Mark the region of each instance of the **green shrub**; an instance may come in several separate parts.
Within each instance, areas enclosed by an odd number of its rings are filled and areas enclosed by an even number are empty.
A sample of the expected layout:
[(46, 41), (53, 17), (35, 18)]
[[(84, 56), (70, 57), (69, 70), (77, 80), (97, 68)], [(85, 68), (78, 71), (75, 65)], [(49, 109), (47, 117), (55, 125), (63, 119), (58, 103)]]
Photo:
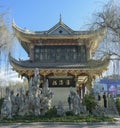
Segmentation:
[(50, 109), (45, 113), (45, 116), (50, 117), (58, 116), (57, 115), (57, 111), (56, 107), (54, 107)]
[(120, 115), (120, 97), (116, 98), (116, 106), (119, 113)]
[(2, 105), (4, 101), (4, 98), (1, 98), (0, 101), (0, 111), (2, 106)]
[(66, 111), (66, 116), (73, 116), (75, 114), (71, 111)]
[(84, 98), (83, 99), (83, 105), (85, 105), (87, 110), (90, 112), (88, 113), (92, 113), (92, 110), (95, 108), (96, 104), (95, 97), (91, 94), (87, 95), (86, 94)]
[(52, 117), (38, 116), (31, 115), (22, 117), (19, 116), (15, 118), (9, 119), (4, 119), (0, 120), (0, 123), (16, 123), (23, 122), (21, 123), (25, 122), (23, 123), (39, 122), (115, 122), (116, 120), (116, 119), (108, 117), (100, 116), (91, 116), (93, 115), (85, 116), (79, 116), (81, 115), (77, 116), (76, 115), (74, 116), (62, 116)]

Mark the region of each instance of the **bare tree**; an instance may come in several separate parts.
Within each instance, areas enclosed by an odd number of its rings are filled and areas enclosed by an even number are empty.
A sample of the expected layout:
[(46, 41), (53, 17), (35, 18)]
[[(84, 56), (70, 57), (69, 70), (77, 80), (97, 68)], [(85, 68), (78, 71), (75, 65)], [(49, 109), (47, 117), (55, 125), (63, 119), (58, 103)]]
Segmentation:
[(6, 12), (4, 13), (0, 13), (0, 64), (3, 63), (5, 64), (8, 63), (8, 55), (11, 48), (11, 46), (13, 38), (9, 25), (7, 22), (6, 16)]
[[(107, 47), (109, 52), (109, 54), (114, 54), (120, 57), (119, 50), (120, 52), (120, 2), (118, 0), (114, 1), (116, 0), (111, 0), (106, 4), (104, 5), (101, 12), (97, 12), (94, 16), (95, 16), (95, 19), (94, 20), (91, 28), (94, 29), (101, 27), (105, 27), (106, 29), (106, 37), (104, 41), (105, 44), (105, 42), (107, 43)], [(106, 52), (106, 49), (105, 50)]]
[(110, 72), (112, 72), (112, 74), (120, 74), (120, 70), (119, 72), (120, 66), (120, 1), (118, 0), (109, 0), (108, 3), (104, 4), (101, 10), (101, 11), (95, 13), (94, 15), (93, 22), (91, 26), (91, 29), (96, 29), (102, 27), (106, 28), (106, 34), (104, 39), (100, 46), (95, 55), (96, 58), (101, 57), (101, 58), (105, 56), (104, 55), (108, 54), (111, 55), (111, 59), (109, 69)]

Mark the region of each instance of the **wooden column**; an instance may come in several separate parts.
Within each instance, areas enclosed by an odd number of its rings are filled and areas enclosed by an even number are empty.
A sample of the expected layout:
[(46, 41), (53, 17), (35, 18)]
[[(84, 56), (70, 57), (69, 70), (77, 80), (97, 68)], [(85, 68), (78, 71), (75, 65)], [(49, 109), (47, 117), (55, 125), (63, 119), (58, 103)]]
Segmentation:
[(34, 61), (34, 45), (32, 43), (30, 46), (30, 60), (33, 61)]
[(86, 53), (87, 55), (87, 59), (88, 61), (91, 57), (91, 52), (89, 46), (86, 46), (86, 51), (87, 49)]

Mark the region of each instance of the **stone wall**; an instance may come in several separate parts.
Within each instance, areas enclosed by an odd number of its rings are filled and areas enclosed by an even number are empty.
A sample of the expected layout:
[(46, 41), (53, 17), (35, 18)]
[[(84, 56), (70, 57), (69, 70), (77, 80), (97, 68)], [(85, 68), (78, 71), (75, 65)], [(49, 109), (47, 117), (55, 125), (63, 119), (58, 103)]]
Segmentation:
[[(51, 90), (54, 94), (53, 95), (52, 102), (52, 106), (57, 106), (60, 100), (62, 103), (64, 108), (67, 109), (68, 109), (68, 104), (67, 100), (68, 96), (70, 93), (71, 88), (67, 88), (63, 87), (65, 88), (50, 88)], [(73, 91), (77, 90), (75, 89), (77, 88), (72, 88)]]

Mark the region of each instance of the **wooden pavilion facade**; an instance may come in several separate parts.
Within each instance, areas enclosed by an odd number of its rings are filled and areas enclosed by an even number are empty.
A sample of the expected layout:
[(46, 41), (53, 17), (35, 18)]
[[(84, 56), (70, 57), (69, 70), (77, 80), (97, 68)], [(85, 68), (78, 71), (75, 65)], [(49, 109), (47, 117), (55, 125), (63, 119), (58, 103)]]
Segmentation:
[(32, 31), (20, 28), (13, 22), (12, 26), (13, 26), (14, 33), (17, 38), (27, 53), (29, 57), (29, 60), (18, 60), (14, 58), (10, 55), (10, 62), (14, 70), (18, 72), (20, 76), (25, 77), (29, 79), (30, 78), (34, 75), (34, 69), (37, 68), (39, 69), (39, 73), (41, 77), (43, 80), (47, 78), (49, 81), (49, 86), (52, 87), (77, 87), (77, 88), (81, 94), (81, 96), (83, 96), (85, 92), (85, 87), (89, 90), (90, 90), (92, 86), (92, 82), (96, 77), (101, 75), (104, 70), (106, 70), (109, 63), (109, 59), (108, 56), (103, 59), (95, 60), (93, 58), (94, 55), (105, 34), (105, 28), (100, 28), (94, 31), (75, 31), (73, 30), (65, 24), (63, 22), (61, 18), (60, 18), (59, 22), (54, 26), (50, 29), (46, 31)]

